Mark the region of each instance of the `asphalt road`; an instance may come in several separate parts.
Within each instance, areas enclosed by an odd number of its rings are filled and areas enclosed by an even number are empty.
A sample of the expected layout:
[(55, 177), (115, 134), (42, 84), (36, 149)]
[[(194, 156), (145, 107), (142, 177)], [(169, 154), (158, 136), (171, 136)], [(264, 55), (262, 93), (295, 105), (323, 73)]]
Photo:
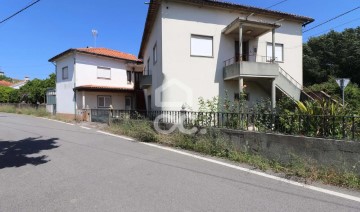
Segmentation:
[(111, 211), (328, 211), (360, 211), (360, 203), (284, 183), (205, 161), (172, 152), (102, 134), (96, 131), (47, 120), (32, 117), (0, 113), (0, 211)]

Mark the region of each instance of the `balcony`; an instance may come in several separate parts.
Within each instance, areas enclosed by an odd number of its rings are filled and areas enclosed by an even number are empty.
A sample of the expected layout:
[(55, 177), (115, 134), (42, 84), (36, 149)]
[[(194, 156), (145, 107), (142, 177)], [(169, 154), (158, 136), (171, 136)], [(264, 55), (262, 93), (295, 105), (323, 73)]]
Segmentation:
[(140, 84), (140, 88), (143, 89), (147, 89), (152, 86), (152, 75), (144, 75), (141, 77)]
[[(279, 74), (279, 64), (271, 62), (271, 58), (262, 57), (258, 56), (247, 56), (243, 55), (242, 57), (235, 57), (228, 60), (224, 61), (223, 76), (224, 80), (230, 80), (237, 79), (242, 77), (261, 78), (276, 78)], [(262, 62), (255, 62), (260, 61)]]

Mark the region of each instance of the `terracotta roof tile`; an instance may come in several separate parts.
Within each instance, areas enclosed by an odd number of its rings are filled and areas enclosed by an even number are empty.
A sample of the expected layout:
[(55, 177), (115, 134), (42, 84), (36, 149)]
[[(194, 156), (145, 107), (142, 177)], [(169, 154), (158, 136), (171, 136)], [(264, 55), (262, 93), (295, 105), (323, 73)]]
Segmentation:
[(139, 61), (137, 57), (136, 56), (131, 54), (118, 51), (105, 48), (77, 48), (76, 50), (83, 52), (85, 52), (99, 55), (108, 56), (116, 58), (129, 60), (134, 61)]
[(0, 86), (10, 87), (12, 84), (12, 83), (7, 81), (1, 80), (0, 81)]
[(49, 61), (54, 61), (59, 58), (69, 53), (73, 52), (77, 52), (94, 55), (107, 57), (115, 59), (118, 59), (131, 61), (138, 62), (143, 62), (140, 60), (134, 55), (127, 53), (121, 52), (119, 51), (106, 48), (94, 48), (90, 47), (88, 48), (80, 48), (70, 49), (50, 59)]

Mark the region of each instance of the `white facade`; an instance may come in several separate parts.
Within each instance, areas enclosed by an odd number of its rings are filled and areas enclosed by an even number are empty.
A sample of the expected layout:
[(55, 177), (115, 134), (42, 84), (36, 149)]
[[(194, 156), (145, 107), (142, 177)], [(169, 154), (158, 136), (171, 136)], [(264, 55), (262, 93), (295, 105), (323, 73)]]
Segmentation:
[[(275, 16), (263, 16), (255, 14), (249, 16), (250, 12), (229, 10), (203, 6), (204, 7), (173, 1), (160, 1), (161, 5), (148, 40), (145, 45), (143, 56), (145, 67), (147, 59), (153, 57), (152, 47), (157, 43), (158, 49), (158, 58), (159, 62), (154, 65), (150, 62), (153, 78), (152, 86), (144, 92), (152, 95), (151, 109), (176, 110), (182, 109), (181, 103), (175, 107), (167, 107), (165, 102), (182, 102), (194, 110), (198, 110), (198, 98), (210, 99), (215, 96), (224, 97), (226, 91), (230, 98), (234, 98), (235, 94), (239, 92), (239, 80), (224, 80), (224, 61), (236, 55), (235, 41), (239, 41), (239, 35), (224, 35), (223, 30), (237, 18), (250, 20), (261, 23), (276, 23), (282, 25), (275, 30), (275, 43), (283, 45), (283, 62), (278, 63), (281, 68), (288, 73), (288, 77), (295, 81), (301, 87), (303, 80), (302, 47), (302, 21), (281, 19)], [(262, 98), (270, 98), (272, 81), (276, 78), (267, 79), (257, 75), (243, 79), (245, 92), (249, 93), (249, 102), (253, 103)], [(249, 61), (258, 62), (268, 62), (265, 60), (273, 55), (268, 55), (267, 46), (273, 42), (272, 31), (268, 32), (248, 41), (248, 49), (244, 54), (256, 55), (253, 59), (249, 57)], [(214, 54), (204, 57), (192, 56), (192, 48), (196, 48), (191, 43), (193, 37), (198, 35), (212, 38), (213, 45), (212, 50)], [(189, 102), (183, 88), (168, 88), (159, 96), (155, 96), (155, 89), (160, 89), (169, 82), (174, 82), (174, 80), (180, 81), (183, 85), (192, 91), (192, 101)], [(163, 105), (155, 105), (155, 98), (160, 98)], [(197, 52), (206, 51), (205, 56), (210, 51), (204, 46)], [(206, 45), (207, 40), (197, 45)], [(283, 89), (280, 85), (276, 85), (279, 89)]]
[[(110, 97), (111, 101), (110, 104), (113, 109), (132, 109), (125, 107), (125, 98), (129, 97), (133, 98), (134, 82), (134, 73), (131, 69), (127, 67), (127, 61), (118, 59), (114, 59), (101, 56), (92, 55), (76, 52), (72, 52), (56, 59), (56, 104), (56, 111), (60, 114), (77, 114), (77, 110), (88, 109), (94, 109), (109, 108), (109, 105), (102, 105), (99, 101), (99, 97)], [(128, 82), (127, 72), (131, 71), (131, 81)], [(63, 70), (67, 70), (65, 75)]]

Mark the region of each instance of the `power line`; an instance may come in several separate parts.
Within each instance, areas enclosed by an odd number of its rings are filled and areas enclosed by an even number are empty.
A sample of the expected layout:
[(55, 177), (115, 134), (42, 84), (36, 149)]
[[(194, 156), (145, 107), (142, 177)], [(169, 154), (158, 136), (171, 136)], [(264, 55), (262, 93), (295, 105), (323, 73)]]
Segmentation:
[(305, 33), (318, 27), (323, 25), (336, 19), (343, 16), (356, 10), (360, 9), (360, 6), (357, 7), (348, 11), (337, 16), (330, 19), (315, 26), (311, 28), (304, 31), (302, 32)]
[(1, 21), (0, 20), (0, 24), (1, 24), (7, 21), (15, 16), (29, 8), (39, 2), (41, 0), (38, 0), (34, 2), (23, 8), (10, 16)]
[(336, 26), (328, 29), (319, 33), (311, 35), (312, 36), (308, 36), (310, 37), (319, 35), (329, 31), (343, 26), (354, 22), (360, 20), (360, 18), (356, 18), (356, 19), (351, 20), (342, 24)]
[(264, 9), (269, 9), (283, 3), (288, 1), (289, 0), (284, 0), (282, 1), (281, 1), (277, 3), (266, 8)]

